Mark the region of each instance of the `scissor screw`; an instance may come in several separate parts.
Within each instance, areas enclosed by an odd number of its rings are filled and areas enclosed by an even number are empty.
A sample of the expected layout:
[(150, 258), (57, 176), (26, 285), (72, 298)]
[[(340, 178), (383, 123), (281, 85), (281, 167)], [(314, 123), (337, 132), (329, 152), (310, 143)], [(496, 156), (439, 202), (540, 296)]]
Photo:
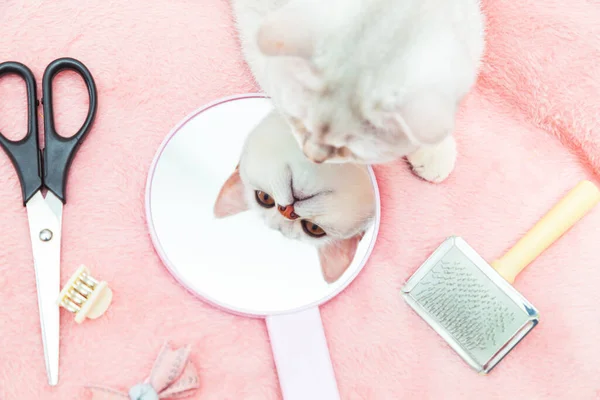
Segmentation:
[(39, 236), (40, 240), (46, 242), (51, 240), (53, 236), (53, 232), (48, 229), (44, 229), (40, 232)]

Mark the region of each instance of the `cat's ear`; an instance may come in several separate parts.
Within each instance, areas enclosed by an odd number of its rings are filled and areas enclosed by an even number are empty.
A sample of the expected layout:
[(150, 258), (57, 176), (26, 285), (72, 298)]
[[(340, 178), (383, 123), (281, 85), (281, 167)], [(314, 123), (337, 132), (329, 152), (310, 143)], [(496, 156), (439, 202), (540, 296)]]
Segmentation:
[(247, 210), (248, 206), (245, 199), (243, 182), (241, 180), (238, 166), (230, 176), (221, 188), (214, 206), (214, 215), (218, 218), (224, 218)]
[(323, 246), (318, 249), (319, 258), (323, 276), (327, 283), (332, 283), (338, 280), (341, 276), (348, 268), (353, 260), (359, 243), (363, 235), (358, 235), (348, 239), (334, 241)]
[(423, 91), (405, 98), (401, 105), (395, 106), (391, 112), (391, 121), (395, 129), (401, 130), (408, 138), (410, 142), (416, 145), (433, 145), (440, 142), (452, 133), (454, 128), (456, 113), (456, 103), (448, 99), (444, 96), (438, 93), (431, 91)]
[(259, 28), (257, 36), (257, 41), (259, 49), (266, 55), (271, 56), (294, 56), (309, 59), (313, 54), (316, 29), (317, 29), (316, 22), (314, 18), (314, 8), (306, 4), (306, 0), (290, 0), (284, 5), (267, 15)]

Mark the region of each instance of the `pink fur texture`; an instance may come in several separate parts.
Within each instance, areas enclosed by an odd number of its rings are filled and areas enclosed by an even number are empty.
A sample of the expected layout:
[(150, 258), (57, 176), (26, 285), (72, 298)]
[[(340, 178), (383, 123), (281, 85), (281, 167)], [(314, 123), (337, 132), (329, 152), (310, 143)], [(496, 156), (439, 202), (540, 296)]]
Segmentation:
[[(600, 206), (519, 276), (515, 286), (541, 310), (542, 322), (487, 378), (476, 375), (400, 298), (399, 289), (431, 251), (449, 234), (463, 235), (489, 261), (503, 254), (544, 212), (581, 179), (600, 172), (600, 125), (598, 115), (600, 96), (600, 11), (594, 1), (524, 0), (486, 0), (483, 7), (488, 17), (488, 48), (479, 85), (461, 107), (457, 128), (459, 155), (456, 171), (439, 186), (416, 179), (402, 162), (375, 168), (381, 187), (383, 219), (378, 242), (366, 269), (347, 290), (321, 309), (342, 399), (598, 399), (600, 395), (600, 305), (598, 239), (600, 235)], [(150, 242), (144, 215), (144, 190), (147, 171), (157, 148), (172, 126), (194, 109), (219, 97), (257, 90), (240, 54), (228, 1), (57, 1), (48, 2), (3, 1), (0, 5), (0, 60), (18, 60), (31, 67), (39, 81), (47, 64), (57, 57), (72, 56), (84, 62), (95, 76), (100, 95), (97, 122), (73, 163), (64, 213), (62, 282), (83, 262), (100, 278), (109, 282), (114, 292), (114, 303), (103, 318), (77, 325), (70, 314), (62, 312), (60, 383), (55, 389), (47, 386), (40, 338), (36, 294), (26, 216), (15, 172), (3, 152), (0, 157), (0, 400), (49, 400), (86, 399), (85, 384), (104, 384), (123, 390), (145, 379), (165, 338), (177, 346), (191, 343), (202, 386), (195, 399), (269, 400), (281, 398), (264, 321), (233, 316), (210, 307), (180, 288), (161, 264)], [(64, 73), (55, 81), (58, 130), (71, 133), (83, 119), (86, 107), (83, 83)], [(25, 91), (16, 79), (2, 79), (0, 86), (0, 129), (13, 137), (25, 129)]]

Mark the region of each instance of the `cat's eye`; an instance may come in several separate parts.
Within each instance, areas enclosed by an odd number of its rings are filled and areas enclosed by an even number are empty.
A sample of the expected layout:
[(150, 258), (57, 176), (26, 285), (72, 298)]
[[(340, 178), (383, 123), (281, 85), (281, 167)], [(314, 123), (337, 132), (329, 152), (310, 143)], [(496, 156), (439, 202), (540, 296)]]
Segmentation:
[(326, 235), (326, 232), (319, 226), (310, 221), (304, 220), (302, 220), (301, 223), (303, 229), (306, 234), (312, 237), (318, 238), (322, 237)]
[(265, 208), (270, 208), (274, 207), (275, 203), (274, 199), (268, 194), (262, 191), (257, 190), (256, 192), (255, 190), (255, 196), (257, 203), (261, 206)]

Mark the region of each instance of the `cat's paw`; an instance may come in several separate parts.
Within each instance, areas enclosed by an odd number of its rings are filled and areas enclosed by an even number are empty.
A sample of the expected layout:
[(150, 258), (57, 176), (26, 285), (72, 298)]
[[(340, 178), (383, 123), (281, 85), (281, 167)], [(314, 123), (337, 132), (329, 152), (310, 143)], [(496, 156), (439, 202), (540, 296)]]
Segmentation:
[(451, 173), (455, 166), (457, 156), (456, 143), (452, 136), (449, 136), (438, 144), (431, 146), (423, 147), (406, 157), (409, 163), (410, 163), (415, 174), (427, 181), (435, 183), (439, 183), (445, 180)]

